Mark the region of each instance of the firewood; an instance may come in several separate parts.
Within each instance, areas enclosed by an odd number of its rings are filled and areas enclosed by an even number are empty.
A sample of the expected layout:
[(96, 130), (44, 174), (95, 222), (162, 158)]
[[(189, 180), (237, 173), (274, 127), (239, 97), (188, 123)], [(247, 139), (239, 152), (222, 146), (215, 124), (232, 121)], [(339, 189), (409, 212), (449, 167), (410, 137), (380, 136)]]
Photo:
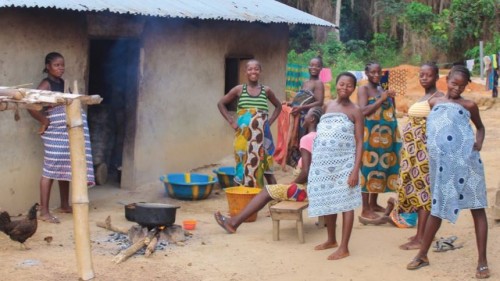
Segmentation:
[(111, 231), (123, 234), (127, 234), (129, 230), (125, 230), (121, 228), (115, 226), (111, 224), (111, 219), (109, 215), (104, 222), (96, 222), (96, 225), (99, 227), (104, 228)]
[(149, 257), (155, 251), (158, 241), (158, 235), (155, 235), (151, 240), (146, 249), (145, 253), (145, 257)]
[(121, 252), (113, 258), (113, 261), (117, 264), (118, 264), (124, 261), (141, 249), (149, 244), (153, 238), (154, 237), (156, 236), (158, 230), (155, 228), (150, 231), (149, 230), (148, 236), (145, 237), (141, 239), (128, 248), (124, 251)]

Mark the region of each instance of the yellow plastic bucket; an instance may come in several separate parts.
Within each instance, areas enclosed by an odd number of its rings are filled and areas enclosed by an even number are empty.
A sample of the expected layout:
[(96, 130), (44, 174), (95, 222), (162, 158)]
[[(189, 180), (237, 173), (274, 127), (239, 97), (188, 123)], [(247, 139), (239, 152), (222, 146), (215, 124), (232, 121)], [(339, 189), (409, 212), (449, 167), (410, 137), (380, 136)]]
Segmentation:
[[(224, 190), (225, 191), (228, 203), (230, 216), (233, 217), (240, 213), (248, 204), (261, 190), (260, 188), (255, 188), (240, 186), (236, 187), (231, 187)], [(245, 222), (252, 222), (256, 221), (257, 217), (257, 212), (256, 212), (248, 218)]]

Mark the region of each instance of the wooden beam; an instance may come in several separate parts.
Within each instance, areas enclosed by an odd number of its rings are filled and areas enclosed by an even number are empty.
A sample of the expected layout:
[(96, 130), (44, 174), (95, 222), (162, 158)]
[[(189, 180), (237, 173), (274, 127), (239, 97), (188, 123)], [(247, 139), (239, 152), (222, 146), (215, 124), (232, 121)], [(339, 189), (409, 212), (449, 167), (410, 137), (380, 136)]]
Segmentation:
[[(66, 107), (70, 152), (72, 179), (71, 183), (72, 187), (72, 198), (74, 227), (75, 245), (78, 273), (81, 280), (89, 280), (95, 277), (92, 261), (89, 223), (88, 219), (89, 205), (87, 181), (87, 167), (85, 151), (85, 143), (83, 123), (81, 111), (81, 104), (80, 100), (76, 99)], [(75, 80), (73, 88), (77, 91), (77, 83)]]

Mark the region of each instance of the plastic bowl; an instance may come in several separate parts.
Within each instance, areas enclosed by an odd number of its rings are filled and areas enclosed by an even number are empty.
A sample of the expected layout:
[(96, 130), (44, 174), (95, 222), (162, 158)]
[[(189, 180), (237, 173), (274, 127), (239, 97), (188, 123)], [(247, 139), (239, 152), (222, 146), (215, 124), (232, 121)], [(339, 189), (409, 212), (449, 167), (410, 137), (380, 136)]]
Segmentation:
[(230, 166), (226, 167), (219, 167), (218, 169), (214, 169), (213, 171), (217, 176), (220, 187), (223, 189), (230, 187), (235, 186), (234, 179), (236, 173), (235, 168), (234, 166)]
[(196, 220), (184, 220), (183, 223), (183, 228), (186, 230), (194, 230), (196, 227)]
[(205, 199), (209, 196), (212, 191), (215, 184), (217, 183), (217, 179), (212, 176), (204, 174), (186, 173), (172, 173), (160, 177), (160, 181), (162, 181), (167, 194), (170, 197), (183, 200), (200, 200)]

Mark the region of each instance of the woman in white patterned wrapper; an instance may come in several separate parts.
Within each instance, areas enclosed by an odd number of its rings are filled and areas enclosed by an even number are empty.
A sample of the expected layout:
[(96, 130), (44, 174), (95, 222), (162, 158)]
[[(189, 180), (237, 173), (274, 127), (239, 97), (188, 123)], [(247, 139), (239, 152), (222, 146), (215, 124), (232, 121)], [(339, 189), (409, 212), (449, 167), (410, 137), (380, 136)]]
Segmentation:
[(325, 216), (328, 236), (327, 241), (316, 246), (314, 250), (324, 250), (338, 246), (335, 233), (337, 214), (341, 212), (343, 217), (342, 238), (339, 248), (327, 257), (330, 261), (344, 258), (350, 255), (348, 245), (353, 225), (354, 215), (354, 209), (360, 206), (362, 202), (361, 190), (359, 184), (359, 174), (362, 160), (364, 124), (364, 117), (360, 108), (349, 100), (355, 89), (357, 80), (354, 75), (346, 71), (338, 75), (336, 81), (337, 99), (332, 101), (325, 105), (325, 113), (322, 117), (318, 126), (317, 135), (313, 145), (312, 160), (308, 178), (308, 185), (309, 207), (308, 212), (310, 217)]

